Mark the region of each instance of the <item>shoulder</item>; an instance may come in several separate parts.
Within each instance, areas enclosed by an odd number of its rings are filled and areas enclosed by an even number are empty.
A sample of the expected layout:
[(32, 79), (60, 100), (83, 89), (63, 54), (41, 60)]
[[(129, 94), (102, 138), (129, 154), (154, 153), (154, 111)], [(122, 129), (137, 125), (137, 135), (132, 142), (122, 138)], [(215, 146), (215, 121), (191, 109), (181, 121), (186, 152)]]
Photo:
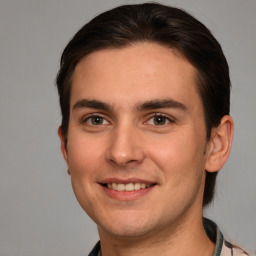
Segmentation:
[(211, 241), (212, 241), (216, 244), (215, 249), (213, 256), (256, 256), (255, 254), (248, 253), (247, 251), (225, 239), (222, 233), (216, 224), (212, 221), (206, 218), (203, 219), (203, 224), (206, 232)]
[(246, 251), (240, 247), (236, 245), (229, 243), (231, 242), (225, 241), (223, 243), (222, 249), (221, 256), (225, 256), (229, 255), (236, 256), (255, 256), (255, 255), (250, 253)]

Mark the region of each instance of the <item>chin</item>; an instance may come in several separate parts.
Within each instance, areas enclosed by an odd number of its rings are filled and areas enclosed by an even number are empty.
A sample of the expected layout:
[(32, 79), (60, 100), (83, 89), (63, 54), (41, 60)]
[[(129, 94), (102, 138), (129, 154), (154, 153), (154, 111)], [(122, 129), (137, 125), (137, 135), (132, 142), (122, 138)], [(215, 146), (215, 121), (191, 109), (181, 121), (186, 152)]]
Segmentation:
[(155, 221), (150, 218), (146, 218), (146, 216), (151, 216), (143, 211), (137, 210), (128, 210), (120, 209), (116, 210), (112, 209), (103, 209), (100, 207), (95, 207), (98, 209), (94, 211), (92, 207), (82, 207), (85, 206), (81, 204), (82, 208), (87, 214), (96, 224), (98, 228), (100, 234), (108, 234), (115, 237), (124, 238), (144, 237), (150, 231), (150, 227), (155, 226), (151, 223)]
[(121, 214), (117, 217), (116, 215), (108, 218), (105, 218), (105, 221), (100, 221), (98, 224), (98, 229), (100, 234), (106, 233), (114, 237), (119, 238), (127, 239), (142, 238), (148, 235), (155, 230), (154, 226), (155, 227), (159, 226), (160, 223), (157, 223), (157, 221), (151, 218), (145, 218), (146, 215), (130, 213), (131, 214)]
[(113, 225), (110, 227), (102, 226), (98, 226), (99, 233), (101, 233), (102, 230), (105, 233), (107, 233), (114, 237), (126, 239), (132, 239), (137, 238), (135, 239), (141, 238), (146, 236), (150, 233), (150, 229), (137, 224), (138, 225), (132, 225), (131, 223), (127, 224), (124, 224), (124, 223), (115, 228)]

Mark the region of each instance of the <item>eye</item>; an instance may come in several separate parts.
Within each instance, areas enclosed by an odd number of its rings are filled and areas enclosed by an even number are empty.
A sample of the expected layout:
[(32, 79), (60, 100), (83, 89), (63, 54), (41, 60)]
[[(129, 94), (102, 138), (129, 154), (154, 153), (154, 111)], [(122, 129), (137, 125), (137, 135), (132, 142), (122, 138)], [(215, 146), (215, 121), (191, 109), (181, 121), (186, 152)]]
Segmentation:
[(161, 126), (165, 125), (169, 123), (173, 122), (171, 119), (161, 114), (156, 114), (148, 120), (148, 124), (152, 125)]
[(89, 117), (85, 118), (83, 122), (93, 126), (96, 126), (109, 124), (109, 123), (104, 117), (97, 115), (92, 115)]

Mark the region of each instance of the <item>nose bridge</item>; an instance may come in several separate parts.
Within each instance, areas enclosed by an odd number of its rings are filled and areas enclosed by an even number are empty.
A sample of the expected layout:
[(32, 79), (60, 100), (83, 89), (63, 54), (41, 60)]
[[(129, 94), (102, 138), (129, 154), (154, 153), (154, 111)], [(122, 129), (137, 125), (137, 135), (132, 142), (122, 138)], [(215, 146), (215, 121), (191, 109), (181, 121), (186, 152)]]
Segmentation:
[(135, 165), (140, 163), (144, 160), (145, 156), (142, 144), (141, 136), (138, 128), (130, 122), (124, 122), (120, 123), (112, 130), (109, 145), (106, 154), (107, 159), (113, 163), (120, 166), (124, 166)]

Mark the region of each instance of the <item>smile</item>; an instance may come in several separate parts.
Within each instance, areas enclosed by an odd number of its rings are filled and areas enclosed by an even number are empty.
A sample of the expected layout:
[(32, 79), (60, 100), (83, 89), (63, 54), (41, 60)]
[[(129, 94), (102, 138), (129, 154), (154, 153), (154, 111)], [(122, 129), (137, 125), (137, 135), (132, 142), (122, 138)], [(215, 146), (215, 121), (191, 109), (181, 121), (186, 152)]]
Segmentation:
[(129, 183), (125, 184), (121, 183), (117, 183), (113, 182), (114, 183), (108, 183), (104, 185), (109, 189), (117, 191), (133, 191), (148, 188), (152, 186), (154, 184), (138, 183)]

